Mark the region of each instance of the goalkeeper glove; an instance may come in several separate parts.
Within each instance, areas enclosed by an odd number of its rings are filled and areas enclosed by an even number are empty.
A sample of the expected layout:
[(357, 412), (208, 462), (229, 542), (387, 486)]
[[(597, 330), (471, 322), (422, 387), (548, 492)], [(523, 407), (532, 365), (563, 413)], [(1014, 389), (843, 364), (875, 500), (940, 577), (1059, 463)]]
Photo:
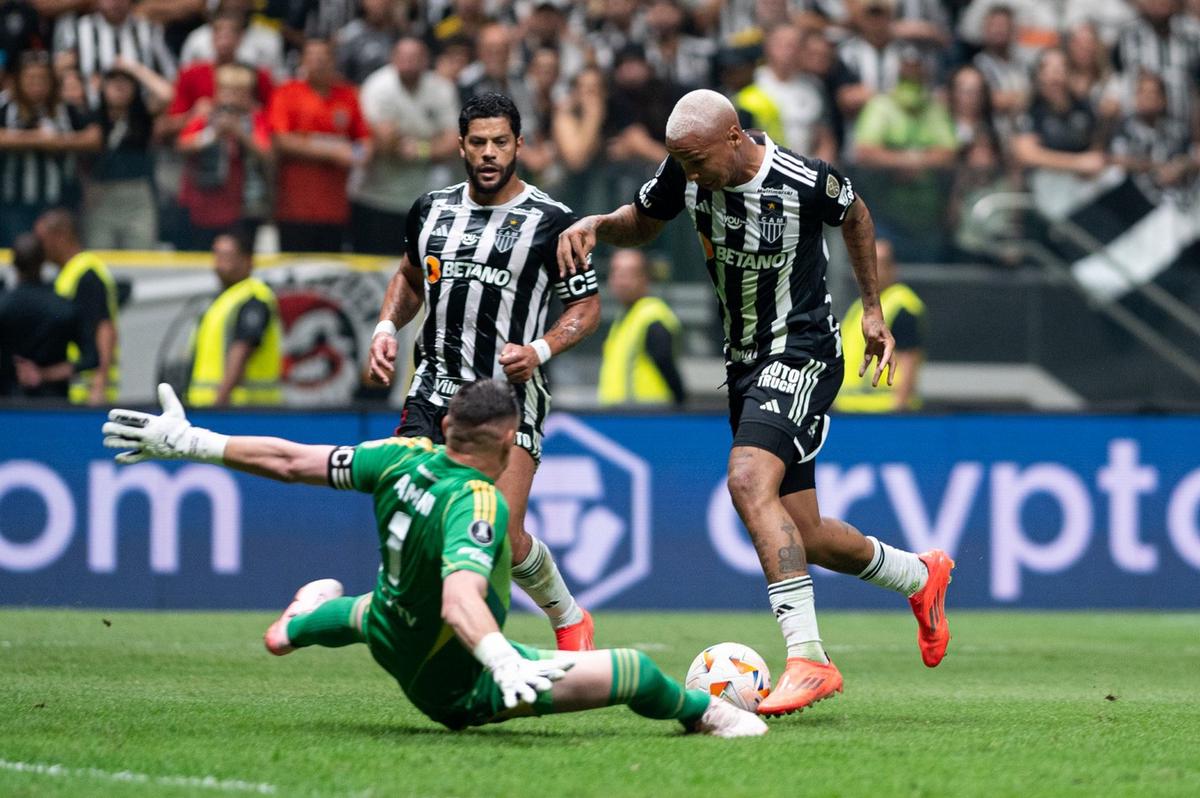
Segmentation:
[(187, 420), (182, 405), (171, 387), (164, 383), (158, 386), (158, 396), (163, 412), (158, 415), (123, 409), (113, 409), (102, 429), (104, 447), (128, 450), (116, 455), (116, 461), (123, 464), (132, 464), (148, 459), (183, 459), (221, 464), (229, 437), (193, 426)]
[(500, 632), (493, 632), (484, 636), (474, 648), (474, 655), (488, 670), (501, 691), (506, 708), (514, 708), (518, 703), (533, 704), (539, 694), (550, 690), (553, 682), (562, 679), (574, 663), (563, 659), (532, 660), (524, 659)]

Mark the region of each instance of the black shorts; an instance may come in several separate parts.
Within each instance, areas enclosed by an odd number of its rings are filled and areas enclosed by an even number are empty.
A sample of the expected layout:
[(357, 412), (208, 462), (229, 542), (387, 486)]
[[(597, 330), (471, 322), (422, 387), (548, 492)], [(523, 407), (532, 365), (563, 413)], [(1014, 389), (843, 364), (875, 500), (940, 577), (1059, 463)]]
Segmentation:
[[(441, 423), (448, 410), (447, 406), (439, 406), (418, 397), (409, 397), (403, 406), (399, 425), (395, 428), (394, 435), (401, 437), (426, 437), (438, 444), (445, 444)], [(527, 451), (536, 463), (540, 463), (544, 418), (525, 402), (514, 445)]]
[(828, 412), (843, 381), (843, 363), (841, 358), (832, 361), (779, 357), (753, 364), (731, 366), (727, 369), (733, 446), (750, 446), (768, 451), (779, 457), (787, 467), (780, 489), (780, 496), (815, 487), (815, 458), (825, 442), (830, 423)]

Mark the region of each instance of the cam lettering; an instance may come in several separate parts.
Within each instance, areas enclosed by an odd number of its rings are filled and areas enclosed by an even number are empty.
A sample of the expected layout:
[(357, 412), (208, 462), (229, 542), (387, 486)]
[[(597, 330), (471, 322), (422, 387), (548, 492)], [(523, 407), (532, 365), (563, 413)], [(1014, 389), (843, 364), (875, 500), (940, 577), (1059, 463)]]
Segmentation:
[(748, 270), (766, 270), (782, 268), (788, 262), (788, 253), (771, 253), (765, 254), (741, 252), (724, 246), (715, 246), (713, 258), (716, 262)]

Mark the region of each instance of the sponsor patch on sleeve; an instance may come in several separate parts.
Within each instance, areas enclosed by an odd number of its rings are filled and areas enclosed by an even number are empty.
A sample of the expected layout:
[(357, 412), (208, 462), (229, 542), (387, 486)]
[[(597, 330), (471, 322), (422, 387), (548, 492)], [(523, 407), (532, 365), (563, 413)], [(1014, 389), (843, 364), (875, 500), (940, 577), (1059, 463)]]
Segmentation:
[(479, 519), (474, 521), (470, 526), (468, 531), (471, 538), (480, 545), (489, 545), (493, 542), (495, 535), (492, 525), (486, 520)]
[(828, 196), (835, 199), (838, 197), (841, 190), (841, 186), (838, 180), (834, 175), (831, 174), (827, 176), (826, 186), (825, 189)]

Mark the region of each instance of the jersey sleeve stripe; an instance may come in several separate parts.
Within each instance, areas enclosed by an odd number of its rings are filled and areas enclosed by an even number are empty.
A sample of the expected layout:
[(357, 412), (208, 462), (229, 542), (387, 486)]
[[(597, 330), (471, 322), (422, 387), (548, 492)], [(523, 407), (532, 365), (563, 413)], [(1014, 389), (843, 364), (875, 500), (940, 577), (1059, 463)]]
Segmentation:
[(811, 167), (805, 165), (794, 157), (786, 153), (777, 150), (776, 155), (777, 164), (783, 164), (792, 167), (793, 170), (809, 177), (815, 181), (819, 175), (817, 171)]
[(479, 520), (484, 520), (493, 525), (495, 524), (497, 504), (495, 486), (489, 483), (477, 480), (473, 480), (467, 484), (472, 488), (474, 503), (474, 519)]

